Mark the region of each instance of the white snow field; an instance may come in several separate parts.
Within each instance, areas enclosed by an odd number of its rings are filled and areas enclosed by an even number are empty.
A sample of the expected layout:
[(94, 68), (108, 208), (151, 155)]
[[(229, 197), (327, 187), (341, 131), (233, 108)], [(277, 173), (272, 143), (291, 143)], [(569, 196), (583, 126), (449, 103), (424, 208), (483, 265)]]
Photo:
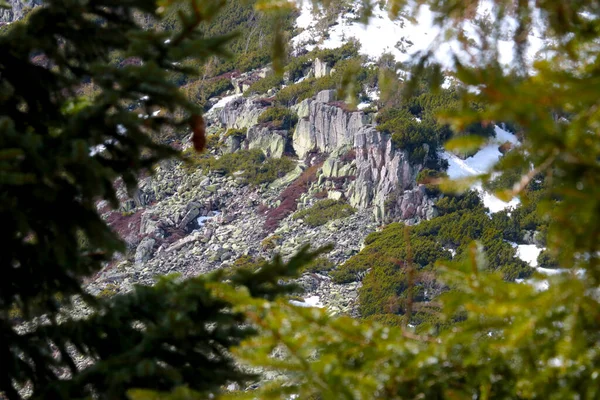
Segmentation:
[(291, 300), (290, 299), (290, 304), (297, 306), (304, 307), (312, 307), (323, 308), (324, 306), (320, 301), (320, 300), (319, 296), (314, 295), (316, 296), (311, 296), (307, 298), (303, 299), (303, 301)]
[[(444, 35), (440, 28), (433, 24), (435, 14), (426, 7), (421, 7), (413, 23), (406, 18), (390, 19), (387, 10), (376, 6), (367, 25), (356, 20), (359, 12), (358, 3), (353, 11), (339, 16), (336, 24), (328, 29), (326, 37), (322, 37), (316, 26), (320, 16), (313, 13), (313, 5), (311, 1), (297, 1), (300, 14), (296, 21), (296, 26), (304, 30), (291, 41), (296, 48), (311, 50), (316, 47), (332, 49), (339, 47), (352, 38), (357, 39), (361, 44), (361, 53), (375, 60), (385, 53), (391, 53), (398, 61), (405, 62), (411, 60), (415, 53), (432, 50), (436, 60), (449, 70), (454, 67), (453, 53), (458, 55), (463, 63), (468, 63), (468, 55), (461, 51), (459, 43), (455, 41), (441, 40)], [(500, 63), (509, 64), (514, 58), (514, 46), (511, 40), (501, 40), (499, 43)], [(529, 37), (530, 45), (527, 50), (527, 60), (532, 61), (544, 45), (536, 29)], [(465, 28), (465, 34), (477, 42), (476, 27), (469, 23)], [(480, 6), (477, 13), (480, 18), (489, 13), (492, 6), (491, 2)], [(516, 24), (509, 21), (505, 25), (508, 39)]]

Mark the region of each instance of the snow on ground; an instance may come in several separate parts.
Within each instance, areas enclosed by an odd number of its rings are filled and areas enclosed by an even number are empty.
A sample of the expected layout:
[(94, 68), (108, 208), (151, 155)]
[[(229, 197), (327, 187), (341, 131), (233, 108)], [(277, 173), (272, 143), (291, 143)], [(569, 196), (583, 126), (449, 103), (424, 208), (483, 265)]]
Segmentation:
[[(535, 268), (536, 272), (546, 276), (556, 275), (558, 274), (565, 273), (569, 270), (559, 268), (555, 269), (551, 269), (539, 267), (537, 261), (538, 256), (545, 248), (539, 248), (535, 245), (519, 245), (511, 242), (510, 244), (517, 249), (516, 256), (530, 265)], [(541, 291), (547, 290), (550, 284), (549, 280), (537, 277), (534, 277), (529, 279), (517, 279), (516, 283), (526, 283), (533, 286), (536, 290)], [(578, 272), (579, 277), (583, 275)]]
[(227, 96), (222, 98), (216, 103), (214, 104), (208, 112), (210, 112), (218, 108), (222, 108), (229, 103), (234, 100), (242, 96), (242, 94), (235, 94), (233, 95)]
[[(356, 8), (351, 12), (340, 15), (337, 20), (337, 24), (329, 28), (327, 32), (328, 36), (324, 39), (316, 28), (320, 13), (313, 14), (312, 1), (302, 0), (299, 7), (300, 14), (296, 21), (296, 26), (304, 30), (292, 40), (293, 45), (311, 50), (317, 46), (330, 49), (336, 48), (348, 42), (352, 38), (359, 40), (362, 46), (360, 52), (374, 59), (378, 59), (383, 53), (391, 53), (398, 61), (405, 62), (411, 60), (416, 53), (431, 50), (436, 60), (449, 69), (454, 67), (453, 53), (459, 55), (463, 63), (468, 63), (469, 55), (462, 51), (458, 42), (444, 40), (444, 35), (440, 28), (434, 25), (435, 14), (428, 8), (424, 6), (420, 8), (414, 22), (401, 18), (394, 20), (390, 19), (387, 10), (376, 6), (367, 26), (356, 20), (360, 9)], [(514, 59), (514, 44), (509, 39), (499, 42), (500, 62), (508, 64)], [(543, 45), (536, 30), (529, 36), (530, 45), (527, 51), (527, 59), (532, 60)], [(477, 42), (477, 31), (474, 25), (468, 23), (465, 27), (465, 34)], [(491, 10), (492, 3), (488, 1), (478, 9), (478, 16), (483, 16)], [(505, 24), (505, 32), (510, 32), (516, 28), (515, 21), (508, 20)]]
[[(474, 155), (463, 160), (450, 152), (445, 151), (441, 156), (448, 161), (449, 166), (447, 171), (449, 178), (454, 179), (464, 178), (481, 174), (488, 172), (499, 159), (502, 155), (498, 149), (499, 146), (507, 141), (513, 144), (518, 144), (518, 141), (514, 134), (506, 131), (496, 125), (495, 129), (496, 137), (491, 139), (486, 146), (485, 146)], [(510, 207), (514, 208), (519, 204), (519, 200), (515, 198), (508, 202), (503, 201), (483, 189), (480, 183), (476, 183), (472, 188), (478, 191), (481, 196), (485, 206), (489, 208), (492, 213), (504, 210)]]
[[(517, 245), (517, 254), (516, 252), (517, 257), (526, 262), (533, 267), (537, 267), (537, 259), (542, 250), (535, 245)], [(543, 268), (538, 268), (541, 269)]]
[[(331, 49), (339, 47), (346, 43), (352, 38), (358, 39), (362, 45), (360, 52), (374, 59), (378, 59), (383, 53), (392, 53), (398, 61), (408, 61), (412, 55), (418, 51), (428, 48), (439, 31), (438, 28), (433, 27), (433, 14), (427, 9), (423, 8), (418, 17), (416, 25), (404, 20), (391, 20), (386, 11), (376, 7), (368, 25), (356, 21), (357, 13), (353, 12), (340, 15), (337, 20), (337, 24), (329, 28), (327, 38), (321, 40), (315, 26), (320, 16), (312, 14), (312, 3), (304, 0), (300, 9), (300, 15), (296, 22), (297, 26), (306, 30), (291, 40), (295, 46), (303, 46), (309, 50), (316, 48), (312, 41), (321, 41), (318, 47)], [(445, 62), (451, 63), (449, 56)]]
[(203, 227), (206, 222), (219, 215), (221, 213), (218, 211), (211, 211), (208, 216), (201, 216), (197, 217), (197, 222), (199, 226), (199, 227)]
[(301, 301), (294, 300), (290, 300), (290, 304), (297, 306), (304, 307), (314, 307), (323, 308), (324, 306), (320, 301), (320, 300), (319, 296), (314, 295), (304, 299), (301, 303)]

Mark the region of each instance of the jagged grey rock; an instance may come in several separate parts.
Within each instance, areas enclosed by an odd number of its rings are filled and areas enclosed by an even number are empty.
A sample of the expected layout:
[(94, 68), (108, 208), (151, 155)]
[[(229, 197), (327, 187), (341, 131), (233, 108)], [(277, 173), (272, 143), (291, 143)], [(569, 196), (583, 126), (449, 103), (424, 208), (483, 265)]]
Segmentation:
[[(364, 125), (366, 121), (365, 116), (362, 112), (347, 112), (341, 108), (335, 105), (327, 104), (335, 100), (335, 90), (327, 90), (319, 92), (314, 100), (308, 102), (308, 115), (300, 119), (293, 134), (293, 146), (296, 153), (300, 158), (304, 158), (311, 150), (317, 150), (328, 153), (343, 145), (352, 144), (354, 141), (354, 136)], [(304, 113), (299, 107), (299, 115)]]
[(135, 263), (138, 267), (149, 260), (152, 256), (153, 250), (156, 240), (150, 237), (146, 237), (141, 241), (136, 250), (135, 257)]
[(407, 152), (395, 148), (390, 136), (376, 130), (374, 126), (366, 125), (355, 136), (356, 167), (357, 171), (356, 179), (349, 189), (350, 204), (356, 207), (363, 208), (371, 206), (375, 207), (374, 212), (378, 220), (383, 220), (386, 216), (397, 217), (404, 220), (421, 219), (434, 216), (433, 202), (427, 198), (424, 187), (416, 186), (416, 176), (422, 166), (409, 163)]
[(250, 127), (257, 124), (258, 118), (267, 107), (255, 99), (239, 97), (227, 103), (218, 113), (217, 120), (225, 129), (234, 128), (241, 129)]
[(11, 8), (0, 8), (0, 22), (7, 23), (11, 23), (18, 20), (22, 18), (27, 10), (38, 6), (42, 5), (42, 0), (7, 0), (7, 1)]
[(247, 132), (247, 136), (248, 148), (251, 149), (257, 148), (262, 150), (266, 156), (278, 158), (282, 157), (289, 142), (289, 135), (287, 130), (274, 130), (266, 126), (255, 125), (249, 128)]
[(320, 58), (315, 58), (313, 65), (314, 64), (315, 77), (318, 78), (326, 76), (329, 76), (331, 72), (331, 68), (326, 62), (319, 59)]

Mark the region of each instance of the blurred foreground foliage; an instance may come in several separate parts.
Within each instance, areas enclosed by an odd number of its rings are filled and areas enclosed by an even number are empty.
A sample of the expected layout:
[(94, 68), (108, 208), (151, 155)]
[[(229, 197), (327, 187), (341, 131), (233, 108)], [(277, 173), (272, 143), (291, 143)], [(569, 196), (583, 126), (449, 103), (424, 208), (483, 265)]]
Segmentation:
[[(437, 281), (446, 288), (435, 299), (436, 324), (426, 324), (417, 331), (409, 321), (429, 312), (414, 291), (417, 251), (399, 251), (389, 269), (406, 271), (407, 301), (401, 304), (403, 316), (387, 314), (364, 321), (329, 316), (325, 310), (295, 307), (279, 295), (296, 290), (281, 279), (290, 277), (320, 255), (304, 249), (285, 264), (279, 257), (259, 268), (242, 268), (184, 281), (166, 278), (153, 287), (138, 287), (130, 293), (103, 299), (91, 298), (82, 288), (82, 279), (99, 270), (122, 245), (95, 212), (95, 200), (105, 197), (117, 204), (112, 182), (120, 176), (133, 189), (139, 173), (175, 151), (152, 142), (153, 132), (183, 126), (199, 110), (180, 93), (171, 76), (198, 72), (179, 64), (192, 57), (207, 61), (211, 56), (226, 53), (227, 36), (204, 35), (198, 27), (212, 18), (225, 2), (194, 0), (173, 30), (144, 31), (139, 24), (140, 13), (160, 20), (155, 4), (141, 0), (77, 2), (47, 0), (44, 7), (29, 14), (27, 24), (17, 24), (0, 35), (0, 213), (3, 223), (1, 265), (5, 275), (0, 285), (0, 351), (5, 372), (0, 377), (0, 389), (8, 399), (22, 399), (25, 387), (36, 398), (75, 398), (194, 399), (214, 397), (229, 383), (246, 381), (252, 376), (236, 364), (227, 349), (233, 346), (237, 362), (285, 373), (285, 380), (266, 383), (256, 391), (229, 393), (221, 397), (248, 398), (394, 399), (399, 398), (562, 399), (600, 397), (599, 229), (600, 205), (600, 131), (598, 39), (600, 7), (592, 0), (524, 2), (492, 1), (491, 23), (481, 25), (479, 40), (468, 40), (455, 28), (439, 40), (454, 38), (472, 56), (468, 61), (455, 57), (455, 78), (470, 89), (460, 93), (459, 104), (442, 117), (458, 133), (475, 124), (500, 120), (522, 128), (524, 141), (497, 164), (496, 172), (524, 171), (516, 185), (512, 176), (493, 180), (502, 198), (518, 195), (527, 203), (525, 188), (543, 174), (545, 187), (538, 195), (537, 215), (548, 221), (546, 244), (560, 273), (549, 276), (534, 275), (523, 283), (509, 282), (483, 251), (485, 244), (464, 244), (458, 260), (436, 262)], [(429, 4), (442, 28), (470, 23), (480, 1), (416, 0), (412, 5)], [(550, 45), (533, 64), (525, 52), (534, 21)], [(498, 43), (507, 36), (505, 20), (509, 19), (516, 50), (513, 65), (500, 65)], [(147, 96), (145, 115), (156, 105), (170, 111), (166, 116), (141, 119), (123, 104)], [(76, 298), (87, 303), (93, 312), (87, 318), (73, 319), (66, 311)], [(98, 87), (91, 102), (79, 102), (73, 91), (91, 79)], [(115, 50), (144, 62), (119, 68), (107, 63)], [(425, 71), (440, 75), (429, 54), (416, 61), (415, 80)], [(256, 2), (257, 9), (290, 9), (287, 3), (265, 0)], [(402, 0), (389, 2), (391, 12), (411, 14)], [(276, 35), (273, 54), (281, 58), (284, 38)], [(31, 53), (47, 56), (48, 67), (32, 62)], [(16, 316), (29, 324), (43, 314), (42, 323), (17, 326)], [(78, 370), (79, 356), (94, 362)], [(163, 1), (159, 10), (170, 10), (171, 2)], [(487, 104), (484, 110), (474, 110), (471, 104)], [(374, 5), (365, 0), (365, 17)], [(461, 208), (448, 200), (447, 210)]]

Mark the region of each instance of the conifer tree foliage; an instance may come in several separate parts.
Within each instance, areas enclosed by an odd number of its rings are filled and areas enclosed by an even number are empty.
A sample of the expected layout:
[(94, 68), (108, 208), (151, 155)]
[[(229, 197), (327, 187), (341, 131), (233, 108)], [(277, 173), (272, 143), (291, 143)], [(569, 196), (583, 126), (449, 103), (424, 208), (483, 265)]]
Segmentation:
[[(225, 53), (224, 47), (232, 35), (204, 36), (201, 29), (222, 8), (224, 1), (192, 1), (179, 16), (179, 29), (170, 31), (142, 29), (139, 21), (157, 20), (174, 5), (172, 1), (120, 0), (47, 0), (22, 23), (15, 23), (0, 34), (0, 217), (2, 221), (0, 263), (3, 275), (0, 286), (0, 391), (7, 399), (20, 399), (28, 393), (34, 398), (124, 398), (130, 388), (170, 391), (176, 387), (205, 394), (214, 392), (229, 382), (240, 382), (251, 376), (236, 369), (226, 350), (253, 331), (242, 325), (243, 315), (233, 312), (229, 304), (212, 296), (209, 284), (226, 280), (264, 299), (291, 291), (293, 287), (277, 284), (279, 278), (291, 275), (302, 262), (315, 256), (306, 250), (288, 264), (276, 260), (253, 274), (239, 272), (231, 276), (217, 275), (182, 282), (166, 278), (153, 287), (141, 287), (111, 300), (97, 299), (84, 292), (83, 279), (94, 274), (124, 246), (96, 212), (96, 202), (105, 199), (118, 206), (113, 183), (120, 177), (131, 190), (136, 187), (138, 176), (160, 160), (177, 154), (175, 150), (151, 140), (165, 130), (191, 126), (197, 150), (203, 147), (203, 121), (194, 105), (188, 101), (169, 77), (177, 73), (194, 74), (183, 62), (192, 58), (200, 62)], [(90, 99), (79, 98), (80, 88), (91, 81), (97, 89)], [(73, 319), (68, 310), (72, 305), (89, 310), (89, 316)], [(131, 61), (120, 67), (109, 61), (115, 53)], [(169, 111), (159, 116), (151, 112), (158, 108)]]

